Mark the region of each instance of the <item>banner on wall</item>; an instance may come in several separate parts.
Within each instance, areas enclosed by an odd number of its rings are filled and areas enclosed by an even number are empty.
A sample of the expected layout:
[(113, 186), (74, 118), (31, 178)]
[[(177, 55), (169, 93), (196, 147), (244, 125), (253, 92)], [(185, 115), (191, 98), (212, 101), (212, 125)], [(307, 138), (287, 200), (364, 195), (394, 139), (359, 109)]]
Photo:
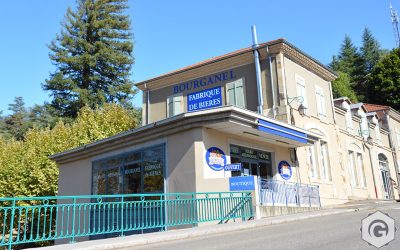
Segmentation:
[(290, 164), (286, 161), (280, 161), (278, 165), (278, 171), (283, 180), (289, 180), (292, 176), (292, 168)]
[(229, 187), (230, 191), (240, 191), (255, 190), (255, 181), (254, 176), (240, 176), (238, 177), (230, 177), (229, 180)]
[(224, 166), (224, 171), (240, 171), (242, 167), (242, 164), (240, 163), (235, 163), (231, 164), (228, 164)]
[(212, 170), (219, 171), (223, 170), (226, 164), (226, 156), (225, 154), (220, 148), (216, 147), (211, 147), (207, 150), (205, 158), (207, 164)]
[(219, 86), (217, 87), (208, 89), (197, 92), (191, 93), (187, 95), (187, 102), (188, 112), (191, 112), (201, 110), (218, 107), (222, 106), (222, 100), (221, 87)]

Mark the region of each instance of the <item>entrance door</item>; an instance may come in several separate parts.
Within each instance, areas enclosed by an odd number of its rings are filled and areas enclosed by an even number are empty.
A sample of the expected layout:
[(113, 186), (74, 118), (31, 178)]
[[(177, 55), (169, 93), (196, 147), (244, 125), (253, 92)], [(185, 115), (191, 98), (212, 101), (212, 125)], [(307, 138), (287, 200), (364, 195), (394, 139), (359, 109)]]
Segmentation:
[(386, 199), (393, 199), (392, 186), (389, 169), (389, 166), (387, 158), (384, 154), (382, 154), (382, 153), (378, 155), (379, 163), (379, 165), (381, 173), (383, 185), (383, 197)]
[(392, 199), (392, 190), (390, 178), (389, 172), (385, 170), (381, 170), (382, 179), (383, 183), (384, 191), (384, 198), (387, 199)]
[(254, 162), (244, 161), (242, 161), (242, 175), (248, 176), (250, 175), (259, 176), (258, 164)]

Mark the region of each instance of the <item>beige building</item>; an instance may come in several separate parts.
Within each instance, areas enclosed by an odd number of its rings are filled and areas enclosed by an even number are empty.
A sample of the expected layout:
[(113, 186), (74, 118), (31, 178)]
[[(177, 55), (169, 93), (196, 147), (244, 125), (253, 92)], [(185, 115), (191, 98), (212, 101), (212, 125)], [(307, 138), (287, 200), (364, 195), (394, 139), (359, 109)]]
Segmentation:
[[(229, 177), (254, 175), (260, 178), (280, 182), (318, 185), (322, 205), (342, 203), (356, 199), (399, 199), (399, 193), (395, 188), (398, 182), (400, 156), (400, 114), (389, 107), (358, 103), (353, 104), (346, 98), (333, 99), (331, 83), (336, 77), (335, 73), (284, 39), (279, 39), (223, 55), (141, 82), (136, 85), (143, 93), (143, 126), (99, 141), (51, 156), (59, 165), (59, 195), (138, 193), (204, 192), (233, 190)], [(237, 170), (230, 171), (225, 167), (239, 162)]]

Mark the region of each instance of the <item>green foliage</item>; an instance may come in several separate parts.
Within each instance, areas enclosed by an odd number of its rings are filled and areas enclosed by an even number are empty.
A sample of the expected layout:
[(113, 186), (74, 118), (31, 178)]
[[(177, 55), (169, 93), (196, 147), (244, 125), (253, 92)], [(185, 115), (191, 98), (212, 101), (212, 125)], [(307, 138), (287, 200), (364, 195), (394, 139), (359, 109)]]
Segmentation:
[(44, 90), (50, 91), (53, 98), (51, 105), (59, 112), (62, 117), (76, 117), (77, 113), (82, 107), (87, 106), (94, 108), (105, 103), (119, 103), (127, 107), (131, 106), (130, 101), (136, 92), (133, 88), (133, 83), (129, 78), (130, 71), (134, 60), (132, 54), (133, 47), (129, 16), (124, 14), (127, 0), (79, 0), (77, 10), (68, 9), (65, 18), (61, 32), (49, 46), (51, 60), (56, 67), (56, 71), (50, 75), (43, 85)]
[(55, 163), (48, 158), (50, 155), (76, 147), (97, 140), (105, 138), (126, 130), (134, 128), (138, 125), (138, 111), (134, 110), (129, 110), (117, 104), (106, 104), (104, 107), (95, 109), (84, 108), (80, 111), (76, 120), (70, 124), (66, 124), (60, 121), (51, 129), (48, 127), (44, 129), (34, 128), (28, 131), (23, 141), (18, 141), (14, 140), (6, 141), (0, 137), (0, 197), (29, 196), (52, 196), (57, 194), (58, 169)]
[(393, 49), (390, 53), (384, 56), (375, 66), (372, 70), (368, 77), (367, 81), (367, 85), (368, 89), (367, 96), (369, 101), (378, 104), (391, 106), (393, 108), (400, 111), (400, 64), (399, 49)]
[(347, 97), (353, 102), (358, 102), (357, 97), (354, 91), (351, 86), (350, 78), (347, 74), (342, 72), (338, 72), (338, 78), (332, 82), (333, 97), (336, 98), (343, 97)]
[(360, 54), (358, 52), (357, 48), (353, 43), (351, 39), (347, 34), (341, 46), (341, 48), (338, 56), (334, 56), (330, 66), (333, 70), (342, 72), (347, 74), (351, 79), (355, 77), (356, 76), (360, 66), (361, 60)]
[[(375, 102), (368, 97), (369, 87), (367, 82), (369, 74), (372, 72), (379, 60), (386, 52), (380, 48), (380, 44), (369, 29), (365, 28), (362, 35), (362, 46), (358, 49), (353, 43), (350, 37), (346, 35), (338, 55), (333, 57), (330, 67), (336, 71), (347, 75), (339, 74), (339, 78), (332, 83), (334, 96), (336, 97), (347, 96), (352, 100), (357, 100), (365, 102)], [(382, 104), (379, 100), (375, 104)]]
[(382, 53), (381, 50), (379, 42), (377, 41), (371, 32), (368, 28), (365, 28), (362, 37), (362, 47), (360, 48), (362, 60), (363, 62), (363, 70), (364, 70), (363, 74), (366, 75), (370, 72), (380, 59)]
[(15, 97), (14, 102), (15, 103), (9, 104), (9, 110), (13, 112), (12, 114), (4, 119), (4, 128), (6, 132), (6, 136), (9, 137), (13, 137), (18, 140), (24, 139), (23, 138), (25, 134), (28, 129), (28, 125), (26, 121), (27, 112), (25, 108), (25, 104), (22, 97)]

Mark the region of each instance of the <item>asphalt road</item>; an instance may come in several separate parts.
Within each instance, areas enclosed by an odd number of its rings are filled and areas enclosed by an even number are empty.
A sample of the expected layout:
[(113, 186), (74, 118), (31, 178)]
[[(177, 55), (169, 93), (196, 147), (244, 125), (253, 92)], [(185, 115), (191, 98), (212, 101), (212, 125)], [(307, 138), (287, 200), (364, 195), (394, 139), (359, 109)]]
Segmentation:
[[(184, 250), (191, 249), (221, 250), (244, 249), (308, 249), (330, 249), (339, 250), (349, 249), (353, 250), (360, 249), (377, 249), (361, 239), (361, 220), (366, 217), (369, 213), (376, 211), (371, 209), (357, 212), (347, 213), (314, 218), (282, 224), (266, 226), (253, 229), (221, 234), (213, 236), (201, 237), (176, 241), (148, 245), (140, 247), (132, 248), (136, 250), (163, 249), (180, 249)], [(395, 240), (380, 249), (400, 249), (400, 203), (387, 206), (377, 207), (381, 211), (387, 213), (396, 221), (397, 231), (395, 235)]]

